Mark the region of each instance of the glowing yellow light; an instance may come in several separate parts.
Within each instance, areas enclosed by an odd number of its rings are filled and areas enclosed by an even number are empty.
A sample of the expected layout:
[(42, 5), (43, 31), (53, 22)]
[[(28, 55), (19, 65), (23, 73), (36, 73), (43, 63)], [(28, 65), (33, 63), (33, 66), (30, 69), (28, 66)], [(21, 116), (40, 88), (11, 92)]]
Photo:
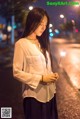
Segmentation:
[(7, 27), (8, 32), (10, 32), (12, 29), (12, 27), (10, 26)]

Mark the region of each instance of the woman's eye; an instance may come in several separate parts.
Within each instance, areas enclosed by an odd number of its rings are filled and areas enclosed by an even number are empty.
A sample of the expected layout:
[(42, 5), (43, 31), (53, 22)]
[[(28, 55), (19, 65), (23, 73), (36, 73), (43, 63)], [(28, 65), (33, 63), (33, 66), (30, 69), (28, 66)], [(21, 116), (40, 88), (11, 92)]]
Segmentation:
[(46, 26), (48, 25), (42, 24), (39, 25), (47, 27)]

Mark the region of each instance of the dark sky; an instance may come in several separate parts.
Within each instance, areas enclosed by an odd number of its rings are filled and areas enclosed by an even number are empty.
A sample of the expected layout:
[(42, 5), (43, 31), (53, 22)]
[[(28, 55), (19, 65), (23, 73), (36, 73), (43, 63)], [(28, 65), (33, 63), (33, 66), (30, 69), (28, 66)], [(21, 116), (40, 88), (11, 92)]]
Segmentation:
[(56, 2), (61, 1), (66, 1), (64, 2), (68, 1), (66, 2), (74, 1), (76, 0), (38, 0), (36, 1), (38, 2), (36, 2), (33, 4), (32, 4), (34, 7), (39, 6), (37, 7), (41, 7), (45, 9), (46, 9), (46, 10), (48, 13), (50, 17), (51, 23), (53, 23), (54, 27), (58, 27), (60, 23), (64, 22), (62, 21), (64, 20), (59, 17), (60, 14), (64, 14), (67, 20), (68, 20), (72, 19), (77, 20), (76, 8), (73, 6), (47, 6), (46, 3), (48, 1), (50, 2), (51, 1), (51, 2), (56, 1)]

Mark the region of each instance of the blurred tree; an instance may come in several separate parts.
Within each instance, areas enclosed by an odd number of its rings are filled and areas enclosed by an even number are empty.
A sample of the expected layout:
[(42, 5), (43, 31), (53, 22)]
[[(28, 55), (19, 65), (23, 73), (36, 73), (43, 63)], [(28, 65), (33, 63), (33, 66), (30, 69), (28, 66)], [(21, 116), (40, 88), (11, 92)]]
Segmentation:
[(0, 0), (0, 16), (2, 16), (6, 18), (8, 21), (13, 14), (15, 17), (16, 22), (19, 21), (21, 21), (26, 9), (26, 7), (29, 3), (38, 1), (36, 0)]
[(6, 18), (6, 30), (5, 30), (7, 34), (7, 42), (8, 40), (8, 35), (7, 28), (8, 24), (11, 24), (12, 25), (11, 36), (11, 43), (14, 44), (14, 32), (15, 22), (17, 24), (18, 21), (20, 23), (24, 20), (22, 20), (24, 15), (26, 15), (24, 14), (28, 12), (28, 10), (26, 8), (28, 4), (33, 3), (31, 2), (36, 2), (36, 0), (0, 0), (0, 16), (2, 16)]
[(73, 25), (72, 21), (70, 21), (66, 23), (65, 26), (65, 30), (68, 31), (73, 32)]
[(69, 31), (67, 32), (72, 32), (73, 30), (73, 26), (74, 26), (72, 22), (73, 21), (69, 21), (64, 24), (61, 24), (60, 26), (61, 30), (65, 31), (65, 32)]

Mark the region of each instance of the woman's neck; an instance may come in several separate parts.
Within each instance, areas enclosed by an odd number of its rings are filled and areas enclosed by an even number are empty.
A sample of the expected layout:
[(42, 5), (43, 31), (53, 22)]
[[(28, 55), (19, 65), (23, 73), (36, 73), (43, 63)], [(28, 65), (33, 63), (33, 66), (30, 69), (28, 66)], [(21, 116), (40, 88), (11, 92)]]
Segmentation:
[(33, 33), (30, 35), (26, 37), (30, 40), (37, 40), (37, 38), (35, 34)]

